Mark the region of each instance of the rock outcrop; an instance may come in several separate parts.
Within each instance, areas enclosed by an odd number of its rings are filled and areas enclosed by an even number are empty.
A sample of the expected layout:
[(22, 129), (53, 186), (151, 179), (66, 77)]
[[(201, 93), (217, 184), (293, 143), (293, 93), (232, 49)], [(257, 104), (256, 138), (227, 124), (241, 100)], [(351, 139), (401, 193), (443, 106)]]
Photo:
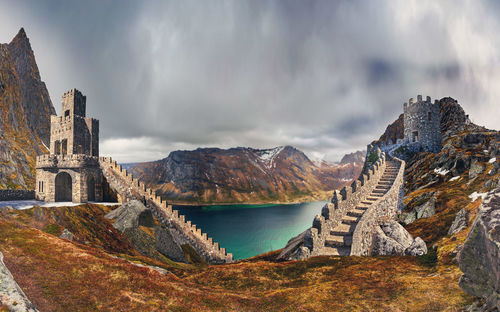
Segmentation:
[(45, 83), (41, 80), (40, 75), (31, 46), (24, 29), (21, 29), (14, 39), (8, 44), (0, 44), (0, 189), (34, 189), (34, 177), (35, 157), (46, 152), (50, 133), (50, 115), (55, 114), (55, 110), (51, 102)]
[(392, 220), (390, 221), (382, 222), (376, 229), (376, 233), (374, 237), (372, 248), (372, 255), (376, 256), (413, 255), (411, 256), (423, 255), (427, 253), (427, 248), (425, 243), (422, 239), (418, 237), (415, 240), (406, 230), (406, 229), (397, 222)]
[(14, 279), (12, 275), (8, 269), (5, 265), (3, 261), (3, 255), (0, 251), (0, 304), (8, 307), (9, 311), (16, 312), (33, 312), (38, 311), (35, 307), (29, 300)]
[(409, 224), (413, 222), (418, 219), (431, 217), (437, 212), (435, 207), (436, 203), (436, 196), (434, 191), (430, 193), (424, 193), (420, 195), (415, 198), (408, 204), (409, 206), (413, 205), (413, 207), (410, 211), (402, 212), (399, 217), (399, 220), (405, 224)]
[(455, 219), (450, 228), (448, 232), (448, 235), (452, 235), (457, 233), (465, 229), (468, 225), (468, 218), (469, 214), (467, 210), (463, 208), (456, 214), (456, 215)]
[(290, 146), (268, 149), (236, 148), (227, 149), (209, 148), (202, 148), (192, 151), (173, 151), (167, 158), (153, 162), (138, 164), (134, 165), (130, 170), (133, 175), (143, 181), (149, 187), (159, 189), (162, 195), (171, 201), (197, 202), (274, 202), (299, 201), (317, 199), (327, 199), (331, 191), (346, 185), (359, 175), (364, 161), (363, 152), (346, 155), (339, 164), (331, 164), (326, 162), (314, 163), (302, 152)]
[(133, 246), (141, 253), (148, 256), (158, 258), (158, 252), (172, 260), (180, 262), (186, 262), (181, 246), (175, 242), (175, 240), (169, 230), (159, 226), (155, 220), (151, 211), (138, 200), (133, 200), (124, 204), (106, 215), (105, 217), (113, 222), (113, 227), (128, 237)]
[(500, 312), (500, 188), (494, 191), (489, 193), (478, 210), (478, 214), (468, 235), (462, 250), (459, 255), (459, 265), (464, 274), (462, 276), (459, 283), (463, 290), (471, 294), (485, 299), (486, 305), (483, 311), (492, 311), (496, 308)]

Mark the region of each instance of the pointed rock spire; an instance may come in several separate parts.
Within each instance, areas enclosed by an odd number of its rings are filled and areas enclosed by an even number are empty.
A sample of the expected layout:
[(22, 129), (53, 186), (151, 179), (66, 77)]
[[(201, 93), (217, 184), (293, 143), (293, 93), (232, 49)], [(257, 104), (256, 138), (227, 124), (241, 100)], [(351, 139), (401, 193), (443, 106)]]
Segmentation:
[(23, 27), (22, 27), (14, 38), (12, 39), (11, 44), (13, 43), (24, 42), (28, 42), (29, 44), (29, 40)]

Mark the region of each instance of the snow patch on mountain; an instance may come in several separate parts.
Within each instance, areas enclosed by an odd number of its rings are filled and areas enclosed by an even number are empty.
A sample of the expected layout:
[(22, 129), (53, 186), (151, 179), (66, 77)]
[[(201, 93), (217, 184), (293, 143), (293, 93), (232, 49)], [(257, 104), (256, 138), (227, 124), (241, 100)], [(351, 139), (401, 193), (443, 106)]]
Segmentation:
[(284, 148), (282, 145), (278, 147), (272, 149), (258, 150), (256, 153), (259, 158), (260, 161), (263, 162), (268, 169), (275, 167), (275, 163), (274, 161), (276, 157)]

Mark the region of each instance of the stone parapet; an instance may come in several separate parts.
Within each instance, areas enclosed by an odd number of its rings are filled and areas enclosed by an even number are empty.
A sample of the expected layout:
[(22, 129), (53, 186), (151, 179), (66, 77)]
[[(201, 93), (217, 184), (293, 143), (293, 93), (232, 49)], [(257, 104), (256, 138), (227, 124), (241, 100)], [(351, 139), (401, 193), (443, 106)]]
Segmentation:
[(90, 156), (82, 154), (69, 154), (65, 155), (41, 155), (36, 158), (36, 169), (55, 168), (71, 168), (94, 167), (99, 167), (99, 158), (94, 156)]
[(371, 193), (384, 173), (386, 165), (386, 157), (385, 153), (380, 153), (376, 162), (365, 170), (366, 174), (361, 174), (359, 178), (350, 185), (343, 188), (339, 191), (335, 191), (331, 201), (322, 208), (322, 213), (314, 218), (312, 227), (307, 230), (304, 237), (304, 246), (310, 250), (310, 256), (321, 255), (327, 237), (332, 229), (339, 225), (342, 221), (343, 216), (345, 216), (349, 210), (358, 205), (367, 195)]
[(380, 221), (386, 219), (394, 220), (397, 212), (402, 206), (404, 176), (405, 164), (403, 160), (394, 157), (393, 160), (400, 163), (399, 171), (393, 183), (387, 193), (368, 208), (364, 213), (355, 228), (351, 248), (351, 255), (362, 256), (370, 255), (373, 240), (374, 230)]
[(190, 244), (207, 262), (214, 263), (226, 263), (234, 261), (231, 253), (227, 253), (225, 249), (220, 247), (219, 244), (209, 237), (198, 228), (176, 210), (159, 196), (157, 196), (155, 191), (148, 187), (142, 182), (135, 178), (120, 165), (109, 157), (100, 157), (99, 161), (104, 174), (108, 180), (109, 184), (116, 189), (124, 202), (133, 198), (146, 201), (148, 207), (152, 209), (153, 213), (158, 220), (178, 237), (182, 237), (185, 242)]

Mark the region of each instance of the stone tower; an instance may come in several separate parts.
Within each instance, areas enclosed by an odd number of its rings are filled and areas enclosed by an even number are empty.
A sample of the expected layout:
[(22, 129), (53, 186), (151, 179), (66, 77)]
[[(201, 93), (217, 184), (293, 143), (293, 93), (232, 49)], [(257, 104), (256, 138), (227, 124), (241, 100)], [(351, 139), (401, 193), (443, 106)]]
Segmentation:
[(438, 100), (433, 103), (431, 102), (431, 98), (427, 95), (425, 102), (420, 94), (417, 97), (416, 103), (413, 98), (409, 99), (409, 103), (404, 103), (404, 137), (405, 141), (413, 145), (418, 145), (422, 150), (437, 153), (442, 149), (442, 143), (440, 125), (440, 104)]
[(99, 122), (95, 119), (86, 117), (86, 98), (79, 90), (73, 89), (62, 95), (62, 116), (51, 116), (50, 149), (50, 154), (37, 157), (36, 168), (36, 199), (52, 202), (60, 201), (85, 202), (102, 200), (102, 190), (103, 178), (99, 164)]

